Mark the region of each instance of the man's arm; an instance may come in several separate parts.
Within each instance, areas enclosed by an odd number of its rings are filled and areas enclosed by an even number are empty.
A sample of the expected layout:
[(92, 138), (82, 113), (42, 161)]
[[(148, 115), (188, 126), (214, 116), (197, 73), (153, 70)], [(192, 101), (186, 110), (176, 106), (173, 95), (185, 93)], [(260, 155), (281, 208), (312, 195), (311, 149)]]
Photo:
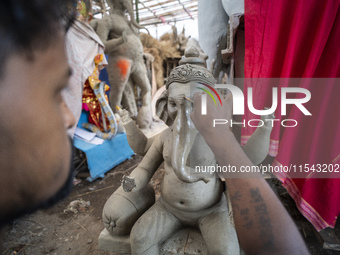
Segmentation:
[[(295, 224), (272, 190), (259, 173), (223, 173), (231, 199), (233, 210), (235, 225), (241, 246), (247, 254), (309, 254), (304, 242)], [(223, 106), (216, 106), (211, 99), (207, 96), (207, 107), (208, 111), (207, 115), (201, 115), (201, 94), (196, 93), (194, 96), (194, 107), (191, 117), (195, 125), (215, 155), (218, 163), (222, 166), (226, 166), (230, 164), (240, 170), (242, 166), (252, 166), (251, 162), (244, 152), (227, 125), (218, 125), (213, 128), (213, 119), (231, 119), (232, 98), (231, 93), (227, 95), (223, 102)]]

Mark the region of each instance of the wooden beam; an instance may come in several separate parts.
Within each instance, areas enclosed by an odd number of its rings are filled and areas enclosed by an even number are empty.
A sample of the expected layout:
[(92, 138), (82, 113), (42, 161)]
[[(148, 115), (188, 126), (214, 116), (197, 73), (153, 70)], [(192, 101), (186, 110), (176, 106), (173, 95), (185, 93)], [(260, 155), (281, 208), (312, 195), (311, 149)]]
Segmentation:
[(156, 9), (160, 9), (162, 8), (158, 6), (161, 4), (164, 4), (173, 2), (175, 0), (168, 0), (168, 1), (161, 3), (159, 3), (152, 5), (146, 7), (144, 4), (143, 2), (143, 4), (144, 8), (140, 8), (140, 10), (142, 10), (150, 8)]
[(161, 21), (163, 21), (155, 14), (156, 13), (152, 11), (149, 7), (145, 6), (143, 2), (140, 3), (149, 10), (149, 13), (150, 11), (153, 15), (155, 17)]
[[(197, 15), (197, 1), (193, 0), (134, 0), (139, 2), (140, 5), (134, 8), (138, 8), (139, 19), (139, 23), (142, 25), (163, 24), (165, 19), (165, 23), (175, 22), (175, 20), (180, 21), (190, 19), (196, 19)], [(190, 5), (187, 7), (184, 5)]]
[[(156, 22), (144, 23), (141, 25), (146, 26), (152, 26), (160, 24), (164, 23), (163, 22), (159, 22), (155, 21)], [(190, 19), (187, 17), (182, 19), (170, 20), (166, 22), (168, 23), (172, 22), (172, 23), (176, 21), (177, 22), (186, 20)]]
[(188, 10), (186, 9), (184, 4), (182, 4), (181, 0), (178, 0), (179, 4), (183, 7), (184, 11), (188, 14), (190, 18), (194, 20), (194, 19)]

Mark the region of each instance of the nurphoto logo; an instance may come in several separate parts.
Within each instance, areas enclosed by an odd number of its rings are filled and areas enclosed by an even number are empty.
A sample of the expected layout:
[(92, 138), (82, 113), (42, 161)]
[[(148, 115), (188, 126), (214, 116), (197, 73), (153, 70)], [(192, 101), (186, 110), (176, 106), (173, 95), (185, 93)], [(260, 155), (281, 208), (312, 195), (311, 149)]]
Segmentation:
[[(304, 88), (294, 87), (281, 87), (281, 115), (284, 116), (287, 114), (287, 105), (295, 105), (304, 115), (308, 116), (312, 115), (306, 108), (303, 104), (309, 102), (311, 98), (311, 94), (310, 91)], [(215, 89), (223, 89), (228, 90), (232, 93), (233, 97), (233, 115), (244, 115), (244, 109), (245, 101), (243, 91), (235, 85), (227, 84), (216, 84), (214, 88), (206, 84), (199, 83), (207, 87), (214, 92), (217, 97), (222, 105), (222, 101), (219, 95)], [(253, 88), (249, 87), (247, 91), (247, 106), (250, 112), (256, 115), (260, 115), (261, 116), (274, 114), (278, 106), (278, 88), (274, 87), (272, 89), (272, 105), (270, 108), (262, 109), (255, 109), (253, 102)], [(233, 122), (233, 120), (218, 119), (214, 119), (214, 126), (224, 124), (230, 124), (231, 127), (234, 124), (242, 124), (245, 128), (246, 124), (251, 127), (263, 126), (265, 124), (263, 120), (259, 119), (243, 120), (243, 122)], [(207, 93), (202, 95), (201, 115), (207, 115), (207, 94), (211, 96), (216, 105), (217, 105), (216, 101), (211, 92), (204, 88), (196, 87)], [(294, 127), (298, 125), (298, 122), (294, 119), (286, 119), (281, 121), (281, 126), (288, 127)], [(302, 98), (296, 98), (292, 99), (287, 97), (287, 93), (300, 93), (305, 96)], [(275, 121), (280, 121), (279, 119), (273, 119), (269, 118), (265, 121), (271, 122), (271, 126), (274, 126)], [(258, 124), (254, 124), (255, 121)]]
[[(218, 98), (221, 105), (222, 107), (222, 102), (220, 97), (217, 91), (211, 86), (210, 85), (199, 82), (199, 84), (203, 85), (210, 89), (210, 90), (214, 92), (214, 93), (217, 97)], [(203, 94), (202, 101), (202, 115), (206, 115), (206, 108), (207, 110), (206, 101), (206, 94)], [(210, 91), (204, 88), (199, 87), (195, 87), (207, 93), (213, 100), (215, 104), (216, 105), (217, 105), (216, 101), (214, 97)], [(203, 105), (205, 105), (205, 107), (203, 110)]]

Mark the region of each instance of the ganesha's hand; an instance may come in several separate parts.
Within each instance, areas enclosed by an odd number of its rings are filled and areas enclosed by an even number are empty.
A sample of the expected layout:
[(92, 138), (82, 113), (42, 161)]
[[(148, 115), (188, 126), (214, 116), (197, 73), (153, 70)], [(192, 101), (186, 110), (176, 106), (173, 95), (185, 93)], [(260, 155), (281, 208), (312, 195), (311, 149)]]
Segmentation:
[(136, 183), (134, 177), (131, 177), (127, 175), (124, 175), (121, 182), (123, 189), (126, 192), (130, 192), (136, 187)]

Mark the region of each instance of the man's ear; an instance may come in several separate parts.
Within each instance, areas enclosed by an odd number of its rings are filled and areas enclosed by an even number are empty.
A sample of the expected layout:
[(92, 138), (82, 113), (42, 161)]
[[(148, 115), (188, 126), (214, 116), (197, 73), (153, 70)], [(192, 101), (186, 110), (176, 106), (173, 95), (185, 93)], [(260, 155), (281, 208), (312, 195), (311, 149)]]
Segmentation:
[(159, 118), (165, 122), (165, 124), (169, 126), (169, 127), (172, 126), (173, 122), (173, 121), (169, 116), (167, 107), (168, 105), (168, 90), (165, 90), (161, 95), (157, 101), (156, 104), (156, 114)]

